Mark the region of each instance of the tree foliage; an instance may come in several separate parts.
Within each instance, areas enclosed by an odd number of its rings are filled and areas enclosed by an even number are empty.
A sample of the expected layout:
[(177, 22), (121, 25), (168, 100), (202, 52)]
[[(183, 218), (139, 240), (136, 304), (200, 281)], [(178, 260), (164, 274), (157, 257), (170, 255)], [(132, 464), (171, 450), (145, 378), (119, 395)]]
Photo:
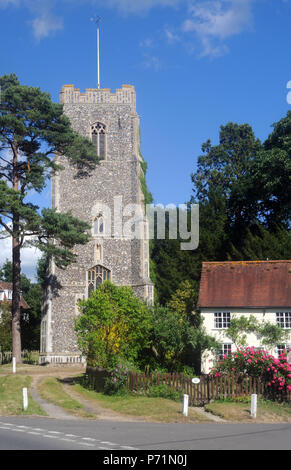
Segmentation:
[(72, 128), (69, 119), (63, 114), (63, 106), (52, 102), (50, 95), (37, 88), (21, 85), (16, 74), (0, 76), (1, 97), (0, 108), (0, 226), (2, 230), (0, 237), (12, 237), (12, 275), (13, 289), (12, 312), (13, 353), (19, 363), (21, 361), (20, 314), (21, 248), (26, 245), (31, 245), (36, 247), (48, 256), (54, 256), (57, 265), (63, 267), (74, 261), (75, 257), (71, 250), (77, 244), (85, 244), (88, 240), (87, 230), (88, 225), (69, 214), (62, 214), (52, 209), (44, 209), (40, 211), (38, 206), (32, 204), (29, 200), (30, 191), (42, 192), (50, 176), (63, 169), (55, 160), (55, 155), (66, 157), (76, 170), (76, 177), (90, 172), (99, 161), (93, 143), (75, 133)]
[(0, 352), (7, 352), (11, 351), (12, 345), (12, 329), (11, 310), (11, 306), (10, 306), (7, 301), (6, 303), (2, 303), (0, 307)]
[(195, 290), (195, 298), (198, 298), (202, 261), (229, 261), (244, 260), (289, 259), (291, 250), (290, 222), (291, 184), (291, 111), (286, 116), (273, 125), (273, 131), (265, 142), (260, 141), (249, 124), (228, 123), (220, 128), (218, 145), (213, 145), (209, 139), (202, 146), (202, 153), (198, 158), (197, 169), (190, 175), (194, 190), (188, 204), (199, 203), (200, 211), (200, 238), (198, 250), (184, 252), (180, 250), (180, 240), (153, 240), (151, 253), (155, 275), (158, 302), (165, 306), (182, 283), (189, 280)]
[[(23, 349), (31, 351), (40, 349), (40, 325), (41, 319), (42, 297), (43, 292), (42, 289), (41, 279), (38, 278), (37, 282), (32, 282), (25, 274), (21, 274), (21, 290), (22, 296), (29, 306), (29, 310), (21, 317), (21, 340)], [(12, 280), (12, 262), (7, 259), (0, 269), (0, 279), (11, 284)], [(10, 329), (11, 327), (11, 303), (5, 307), (8, 309), (10, 320)], [(42, 260), (39, 260), (37, 269), (39, 270)], [(3, 333), (3, 325), (1, 325), (0, 329)], [(11, 351), (11, 344), (9, 349)]]
[(260, 322), (253, 314), (248, 317), (241, 315), (237, 316), (235, 314), (232, 319), (229, 328), (225, 332), (226, 336), (230, 338), (236, 346), (238, 348), (247, 347), (247, 335), (254, 334), (260, 339), (262, 347), (273, 348), (278, 344), (284, 344), (288, 340), (289, 332), (270, 322), (266, 321)]
[(135, 297), (130, 287), (116, 286), (107, 280), (106, 282), (93, 292), (88, 300), (79, 301), (80, 315), (76, 322), (75, 329), (77, 333), (79, 346), (83, 354), (87, 356), (88, 365), (111, 368), (120, 357), (124, 360), (135, 361), (140, 351), (149, 345), (149, 333), (151, 326), (151, 316), (148, 308), (142, 301)]

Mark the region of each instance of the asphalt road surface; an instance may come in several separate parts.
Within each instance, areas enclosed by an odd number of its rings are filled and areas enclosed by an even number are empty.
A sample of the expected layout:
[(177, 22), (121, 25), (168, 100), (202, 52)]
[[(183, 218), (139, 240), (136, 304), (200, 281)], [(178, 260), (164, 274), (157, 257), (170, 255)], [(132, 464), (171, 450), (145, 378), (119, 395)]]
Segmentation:
[(92, 450), (132, 452), (136, 451), (191, 450), (291, 450), (291, 424), (259, 424), (255, 423), (245, 424), (204, 423), (200, 424), (176, 424), (120, 422), (77, 420), (60, 420), (44, 418), (28, 418), (0, 417), (0, 450)]

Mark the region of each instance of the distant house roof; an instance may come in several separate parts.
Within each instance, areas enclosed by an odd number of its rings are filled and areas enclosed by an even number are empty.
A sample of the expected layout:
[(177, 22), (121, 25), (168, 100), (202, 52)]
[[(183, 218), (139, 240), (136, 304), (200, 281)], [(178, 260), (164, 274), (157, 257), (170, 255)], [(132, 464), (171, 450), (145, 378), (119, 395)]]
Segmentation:
[[(6, 292), (8, 291), (12, 291), (13, 286), (12, 283), (8, 283), (0, 280), (0, 293), (1, 291), (3, 292), (4, 290), (4, 301), (11, 303), (11, 300), (8, 299)], [(20, 305), (24, 310), (28, 310), (30, 308), (29, 306), (22, 296), (21, 295), (21, 300)], [(1, 304), (1, 300), (0, 302)]]
[(225, 262), (203, 262), (198, 304), (199, 308), (214, 307), (291, 307), (291, 260), (285, 261), (269, 261)]

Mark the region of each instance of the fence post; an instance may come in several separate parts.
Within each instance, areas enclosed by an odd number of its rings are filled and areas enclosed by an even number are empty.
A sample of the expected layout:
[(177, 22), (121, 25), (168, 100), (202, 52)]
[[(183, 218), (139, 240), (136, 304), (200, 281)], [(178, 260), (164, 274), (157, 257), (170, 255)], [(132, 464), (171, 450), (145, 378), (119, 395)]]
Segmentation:
[(252, 418), (256, 418), (257, 414), (257, 394), (252, 394), (251, 397), (251, 416)]
[(23, 388), (23, 410), (26, 411), (27, 411), (28, 407), (28, 393), (27, 388)]
[(189, 395), (185, 394), (183, 396), (183, 401), (182, 412), (184, 416), (188, 416), (188, 409), (189, 399)]

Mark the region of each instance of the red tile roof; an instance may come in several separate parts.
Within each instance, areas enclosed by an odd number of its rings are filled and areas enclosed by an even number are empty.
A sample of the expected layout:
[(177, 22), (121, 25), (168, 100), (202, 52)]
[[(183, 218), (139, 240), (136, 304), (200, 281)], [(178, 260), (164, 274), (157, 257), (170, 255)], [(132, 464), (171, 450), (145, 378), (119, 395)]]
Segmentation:
[(291, 260), (285, 261), (263, 261), (219, 262), (203, 262), (198, 305), (200, 308), (215, 307), (291, 307)]
[[(12, 283), (8, 283), (0, 280), (0, 291), (3, 290), (8, 290), (12, 291)], [(22, 296), (21, 297), (21, 304), (20, 302), (21, 307), (25, 310), (27, 310), (30, 308), (29, 306)], [(8, 297), (4, 296), (6, 302), (7, 300), (10, 304), (12, 302), (6, 298)]]

